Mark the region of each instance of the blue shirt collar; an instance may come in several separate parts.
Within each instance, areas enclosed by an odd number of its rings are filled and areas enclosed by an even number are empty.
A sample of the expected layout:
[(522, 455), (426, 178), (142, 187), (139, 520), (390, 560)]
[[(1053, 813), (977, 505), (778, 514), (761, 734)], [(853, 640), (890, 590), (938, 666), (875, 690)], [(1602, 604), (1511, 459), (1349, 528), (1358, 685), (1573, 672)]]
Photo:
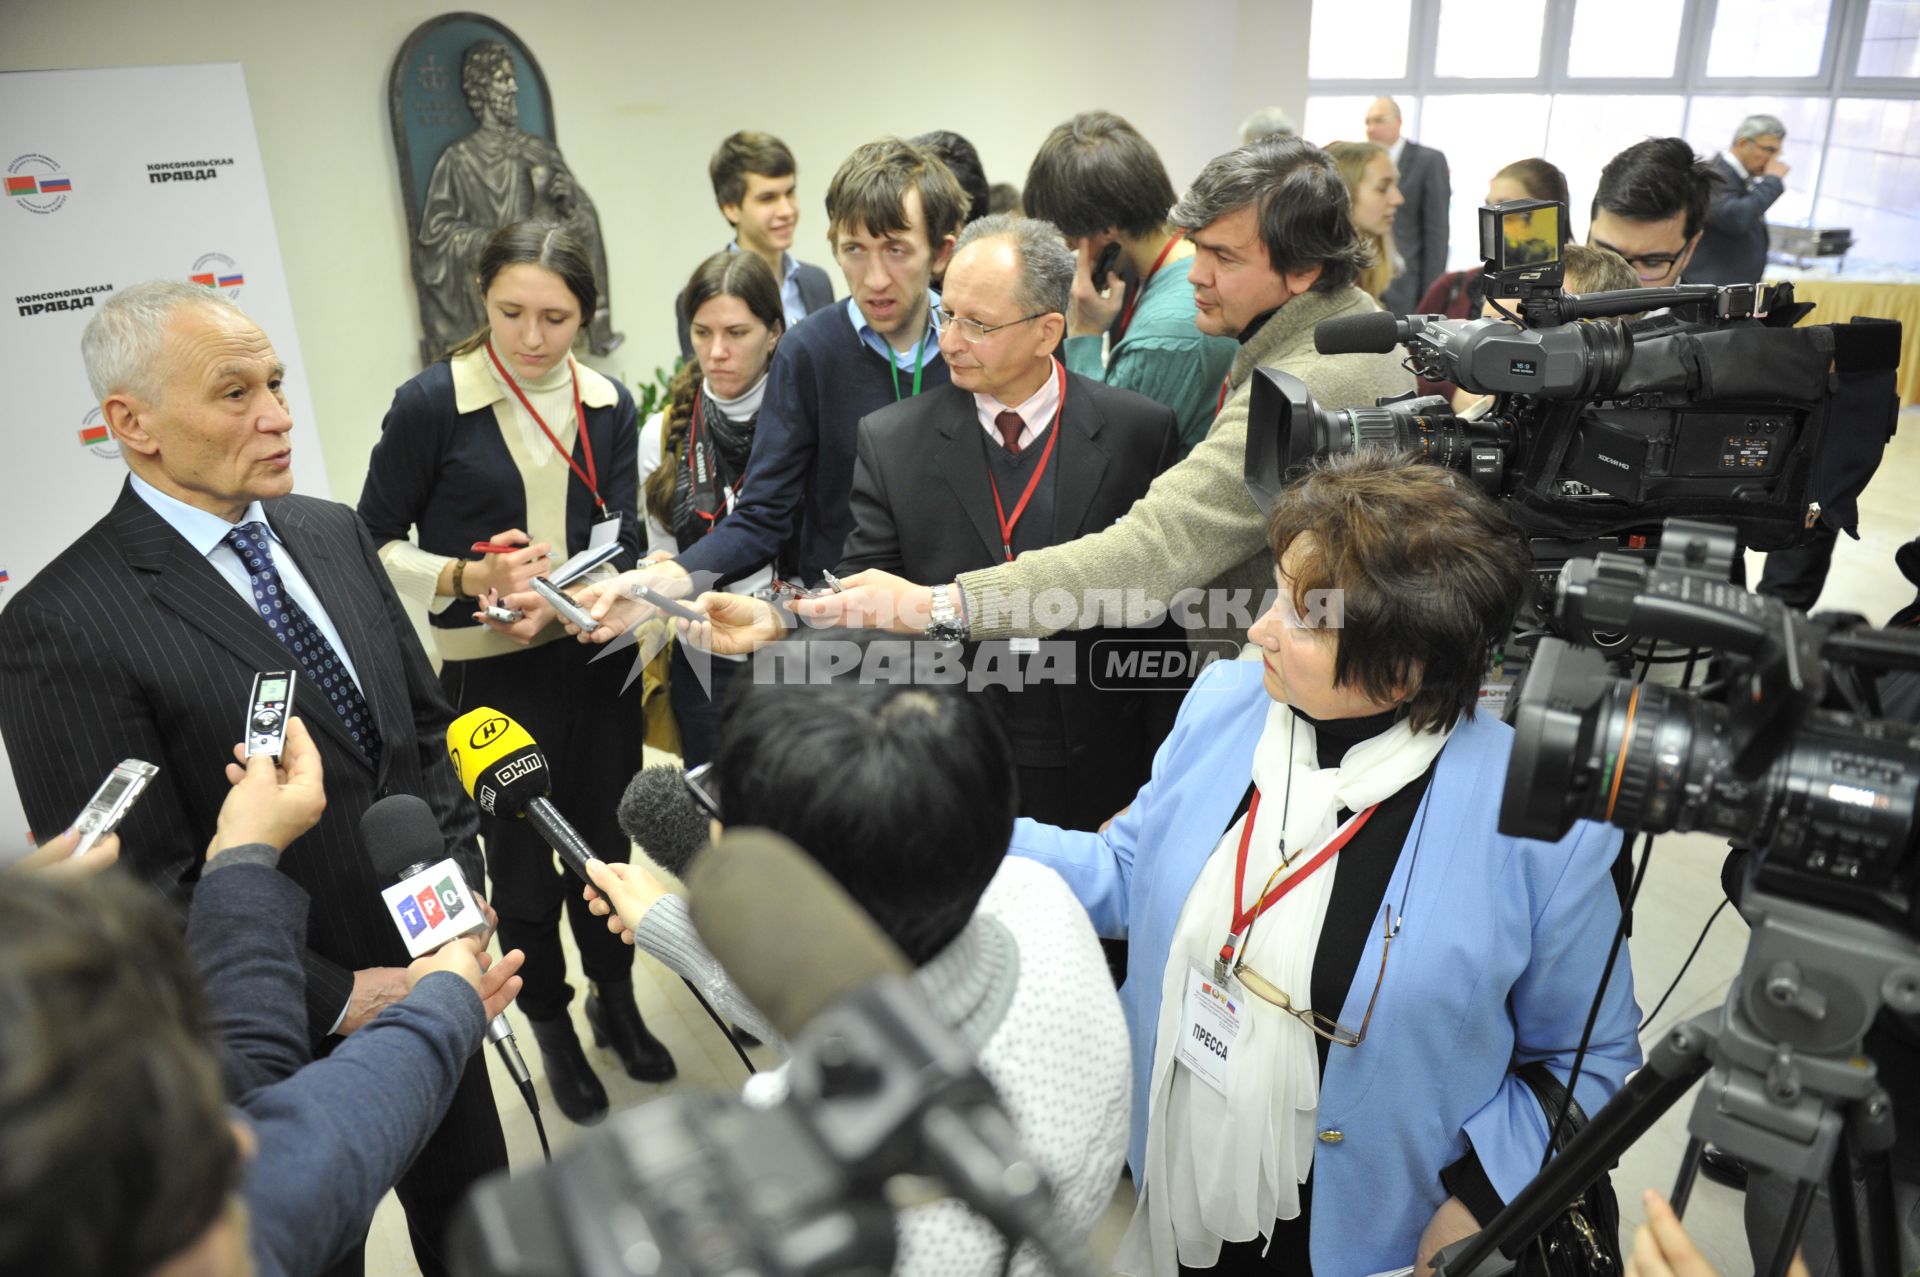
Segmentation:
[[(187, 540), (203, 558), (224, 543), (226, 535), (234, 526), (218, 516), (187, 504), (159, 490), (136, 474), (129, 474), (130, 483), (134, 491), (164, 520)], [(257, 499), (249, 504), (239, 523), (258, 522), (264, 525), (275, 542), (280, 541), (265, 514), (262, 504)]]
[[(799, 269), (799, 263), (792, 255), (790, 251), (782, 251), (781, 283), (789, 281), (796, 277)], [(743, 251), (736, 239), (727, 243), (724, 251), (731, 252)]]
[(899, 368), (910, 371), (917, 363), (924, 366), (938, 355), (939, 327), (938, 314), (942, 300), (936, 290), (928, 288), (928, 328), (918, 347), (906, 352), (897, 351), (868, 324), (855, 299), (849, 295), (844, 305), (850, 321), (862, 343), (885, 358), (891, 358)]

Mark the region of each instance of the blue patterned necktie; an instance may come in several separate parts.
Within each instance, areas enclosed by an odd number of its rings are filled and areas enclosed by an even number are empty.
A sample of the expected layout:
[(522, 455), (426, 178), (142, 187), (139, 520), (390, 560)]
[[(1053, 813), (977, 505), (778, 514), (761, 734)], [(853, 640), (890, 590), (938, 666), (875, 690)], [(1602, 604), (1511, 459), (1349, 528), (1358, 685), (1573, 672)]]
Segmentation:
[(378, 772), (382, 744), (369, 706), (337, 653), (306, 612), (287, 593), (268, 549), (270, 535), (263, 523), (251, 522), (233, 527), (223, 538), (245, 564), (257, 610), (271, 629), (276, 639), (295, 656), (303, 673), (326, 696), (357, 747), (373, 769)]

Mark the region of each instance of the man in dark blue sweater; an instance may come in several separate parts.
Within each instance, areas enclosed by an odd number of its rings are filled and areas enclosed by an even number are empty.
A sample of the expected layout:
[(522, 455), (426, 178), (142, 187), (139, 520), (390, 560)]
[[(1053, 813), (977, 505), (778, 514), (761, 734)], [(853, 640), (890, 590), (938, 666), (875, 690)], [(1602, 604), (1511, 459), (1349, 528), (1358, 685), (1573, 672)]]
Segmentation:
[(318, 753), (296, 718), (287, 735), (284, 772), (262, 756), (236, 768), (192, 903), (184, 947), (174, 918), (158, 897), (119, 874), (81, 883), (33, 873), (10, 874), (0, 895), (0, 968), (18, 974), (0, 989), (0, 1097), (0, 1273), (57, 1272), (72, 1277), (179, 1271), (202, 1277), (296, 1277), (320, 1272), (360, 1242), (375, 1208), (436, 1129), (486, 1025), (518, 992), (518, 951), (483, 971), (478, 939), (456, 940), (406, 969), (410, 991), (319, 1062), (309, 1062), (302, 960), (310, 901), (302, 888), (276, 868), (281, 851), (314, 824), (325, 804)]
[(583, 592), (582, 601), (613, 618), (595, 637), (623, 632), (651, 610), (627, 597), (635, 581), (675, 597), (736, 579), (775, 561), (779, 576), (814, 583), (837, 563), (852, 522), (848, 506), (854, 476), (857, 422), (881, 407), (950, 381), (932, 314), (939, 301), (929, 286), (933, 269), (946, 261), (969, 203), (958, 182), (940, 160), (899, 139), (887, 138), (858, 147), (833, 177), (826, 196), (830, 243), (851, 295), (847, 302), (810, 314), (783, 337), (773, 359), (737, 506), (675, 560), (623, 575)]

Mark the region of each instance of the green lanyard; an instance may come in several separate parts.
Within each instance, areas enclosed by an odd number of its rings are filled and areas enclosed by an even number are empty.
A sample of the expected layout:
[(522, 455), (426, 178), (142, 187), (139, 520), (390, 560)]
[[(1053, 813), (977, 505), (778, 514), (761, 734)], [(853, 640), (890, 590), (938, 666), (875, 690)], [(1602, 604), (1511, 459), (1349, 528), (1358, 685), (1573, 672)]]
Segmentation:
[[(916, 358), (912, 382), (912, 394), (916, 396), (921, 392), (921, 381), (926, 342), (924, 335), (916, 348)], [(898, 365), (889, 349), (887, 360), (897, 403), (901, 398)]]

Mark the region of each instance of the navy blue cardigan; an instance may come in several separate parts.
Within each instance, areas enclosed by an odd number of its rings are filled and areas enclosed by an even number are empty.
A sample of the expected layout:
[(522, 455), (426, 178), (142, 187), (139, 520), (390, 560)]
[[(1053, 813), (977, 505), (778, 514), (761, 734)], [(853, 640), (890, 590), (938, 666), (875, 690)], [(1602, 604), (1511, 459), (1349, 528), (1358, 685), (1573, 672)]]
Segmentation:
[[(492, 404), (465, 414), (457, 412), (451, 367), (443, 359), (398, 388), (373, 451), (357, 510), (377, 546), (408, 537), (417, 526), (419, 547), (433, 554), (472, 559), (471, 544), (509, 527), (526, 527), (525, 479), (505, 445)], [(600, 493), (610, 512), (622, 515), (622, 553), (612, 561), (617, 571), (634, 567), (642, 550), (642, 526), (638, 511), (638, 436), (635, 405), (627, 388), (615, 381), (617, 400), (612, 407), (587, 407), (585, 415)], [(584, 550), (600, 514), (584, 481), (568, 474), (565, 555)], [(449, 607), (429, 616), (436, 629), (478, 625), (469, 610)], [(585, 469), (585, 451), (577, 438), (572, 456)]]

